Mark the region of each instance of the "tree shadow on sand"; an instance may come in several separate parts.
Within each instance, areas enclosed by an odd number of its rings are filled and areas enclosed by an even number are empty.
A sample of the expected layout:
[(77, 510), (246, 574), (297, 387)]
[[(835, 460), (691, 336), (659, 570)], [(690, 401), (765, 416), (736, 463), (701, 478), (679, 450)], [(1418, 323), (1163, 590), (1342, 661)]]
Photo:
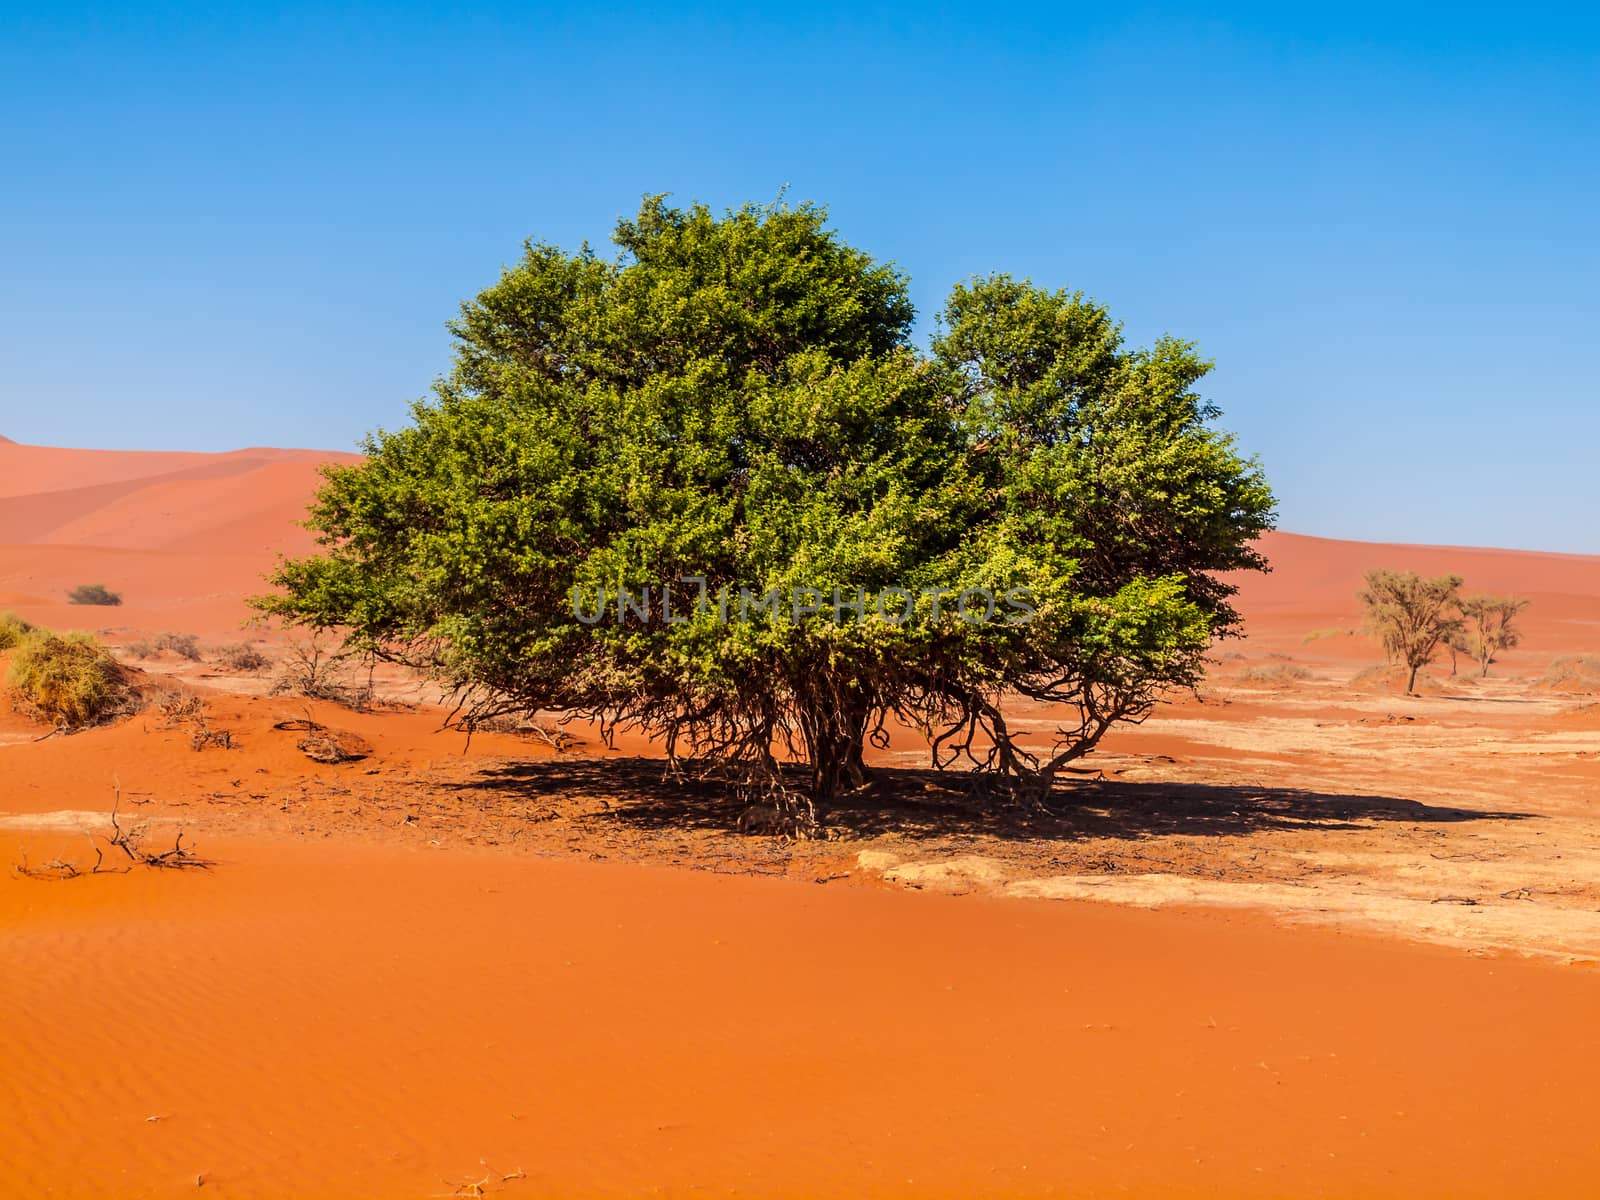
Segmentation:
[[(1157, 836), (1233, 836), (1273, 830), (1361, 830), (1383, 822), (1414, 825), (1526, 819), (1533, 814), (1438, 806), (1392, 796), (1320, 792), (1293, 788), (1170, 782), (1117, 781), (1076, 777), (1059, 781), (1045, 807), (1018, 802), (996, 789), (991, 778), (970, 773), (877, 766), (868, 786), (833, 803), (822, 815), (825, 826), (856, 836), (887, 834), (914, 837), (977, 835), (1006, 839), (1143, 838)], [(691, 770), (675, 776), (660, 759), (563, 757), (495, 765), (453, 785), (457, 789), (499, 795), (519, 803), (578, 799), (605, 801), (608, 817), (640, 830), (695, 829), (733, 831), (749, 805), (721, 782), (696, 778)]]

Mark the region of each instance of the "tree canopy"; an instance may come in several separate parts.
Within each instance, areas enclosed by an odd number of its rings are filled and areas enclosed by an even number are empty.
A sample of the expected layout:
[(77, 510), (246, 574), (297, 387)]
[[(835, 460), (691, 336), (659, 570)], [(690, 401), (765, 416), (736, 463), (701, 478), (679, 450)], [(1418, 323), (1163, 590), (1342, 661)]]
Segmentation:
[(1461, 641), (1465, 649), (1480, 666), (1480, 676), (1487, 676), (1489, 668), (1502, 651), (1516, 647), (1520, 643), (1521, 632), (1515, 621), (1530, 602), (1525, 598), (1488, 594), (1474, 594), (1461, 597), (1459, 602), (1462, 618)]
[(1387, 658), (1403, 665), (1408, 671), (1406, 691), (1414, 693), (1418, 671), (1432, 660), (1441, 646), (1449, 646), (1460, 637), (1463, 625), (1459, 614), (1461, 577), (1451, 574), (1426, 578), (1414, 573), (1375, 568), (1365, 573), (1366, 587), (1357, 595), (1365, 607), (1364, 623), (1368, 631), (1380, 641)]
[[(1195, 684), (1209, 643), (1238, 626), (1223, 572), (1264, 567), (1252, 541), (1271, 524), (1273, 499), (1259, 466), (1241, 454), (1195, 387), (1211, 367), (1192, 344), (1167, 338), (1131, 349), (1104, 305), (998, 274), (955, 287), (930, 352), (916, 349), (905, 276), (843, 242), (814, 205), (750, 205), (721, 215), (652, 198), (616, 227), (614, 257), (535, 242), (452, 322), (456, 361), (402, 428), (370, 435), (363, 464), (332, 467), (310, 515), (322, 552), (280, 564), (261, 608), (292, 623), (343, 630), (351, 648), (428, 670), (457, 692), (462, 725), (518, 709), (574, 714), (661, 737), (670, 755), (709, 764), (805, 820), (821, 802), (865, 780), (864, 746), (898, 720), (925, 731), (941, 765), (962, 761), (1041, 787), (1117, 722), (1143, 717), (1164, 689)], [(1056, 703), (1067, 715), (1052, 742), (1025, 745), (1004, 719), (1008, 696)], [(805, 764), (805, 785), (785, 785), (781, 759)]]

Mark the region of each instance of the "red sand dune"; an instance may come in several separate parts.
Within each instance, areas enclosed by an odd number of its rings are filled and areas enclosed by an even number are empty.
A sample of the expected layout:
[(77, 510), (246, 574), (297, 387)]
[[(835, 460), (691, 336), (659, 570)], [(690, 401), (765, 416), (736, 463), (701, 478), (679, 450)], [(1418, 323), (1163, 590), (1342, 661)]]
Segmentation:
[[(1556, 654), (1593, 650), (1600, 645), (1600, 557), (1497, 549), (1379, 544), (1327, 539), (1280, 532), (1266, 535), (1261, 544), (1272, 566), (1271, 573), (1241, 575), (1238, 604), (1248, 621), (1248, 635), (1258, 644), (1299, 654), (1298, 645), (1312, 631), (1355, 628), (1359, 620), (1358, 592), (1366, 569), (1383, 567), (1434, 575), (1450, 573), (1463, 576), (1463, 592), (1491, 592), (1523, 596), (1532, 601), (1521, 622), (1526, 634), (1520, 662), (1532, 655), (1541, 662)], [(1372, 644), (1364, 639), (1323, 638), (1309, 644), (1304, 654), (1373, 657)]]
[[(125, 627), (149, 631), (178, 630), (217, 637), (235, 634), (249, 614), (243, 598), (262, 589), (262, 576), (280, 553), (303, 553), (314, 545), (311, 534), (297, 526), (317, 482), (321, 462), (358, 461), (357, 456), (293, 450), (253, 449), (217, 454), (88, 451), (4, 444), (0, 445), (0, 605), (51, 626)], [(118, 608), (72, 608), (64, 598), (72, 586), (100, 582), (125, 597)]]

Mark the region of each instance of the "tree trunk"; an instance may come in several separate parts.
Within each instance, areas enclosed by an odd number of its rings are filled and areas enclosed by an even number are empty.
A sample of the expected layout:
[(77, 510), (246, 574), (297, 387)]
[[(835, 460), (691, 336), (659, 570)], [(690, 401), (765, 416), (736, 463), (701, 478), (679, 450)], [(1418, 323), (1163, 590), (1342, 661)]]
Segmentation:
[(864, 759), (864, 743), (869, 713), (863, 705), (815, 710), (800, 714), (800, 722), (811, 772), (810, 788), (811, 798), (820, 811), (823, 806), (863, 784), (868, 777)]
[(1409, 676), (1406, 691), (1407, 695), (1415, 693), (1415, 683), (1419, 668), (1416, 664), (1409, 667)]

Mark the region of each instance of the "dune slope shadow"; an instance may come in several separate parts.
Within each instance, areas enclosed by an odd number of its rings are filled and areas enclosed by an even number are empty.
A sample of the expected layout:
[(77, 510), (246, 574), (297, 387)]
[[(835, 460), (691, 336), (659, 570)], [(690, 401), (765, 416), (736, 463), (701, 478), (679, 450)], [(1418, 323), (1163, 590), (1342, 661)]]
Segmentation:
[[(1016, 802), (994, 788), (992, 779), (972, 773), (875, 766), (869, 784), (826, 808), (824, 824), (852, 835), (894, 834), (904, 836), (982, 835), (1005, 839), (1141, 838), (1155, 836), (1231, 836), (1271, 830), (1363, 830), (1378, 823), (1425, 824), (1526, 819), (1533, 814), (1430, 805), (1401, 797), (1261, 786), (1070, 779), (1058, 783), (1046, 808)], [(661, 759), (562, 757), (496, 765), (454, 786), (518, 799), (589, 798), (606, 802), (610, 817), (639, 829), (688, 828), (734, 830), (748, 804), (716, 779), (697, 778), (692, 768), (675, 775)]]

